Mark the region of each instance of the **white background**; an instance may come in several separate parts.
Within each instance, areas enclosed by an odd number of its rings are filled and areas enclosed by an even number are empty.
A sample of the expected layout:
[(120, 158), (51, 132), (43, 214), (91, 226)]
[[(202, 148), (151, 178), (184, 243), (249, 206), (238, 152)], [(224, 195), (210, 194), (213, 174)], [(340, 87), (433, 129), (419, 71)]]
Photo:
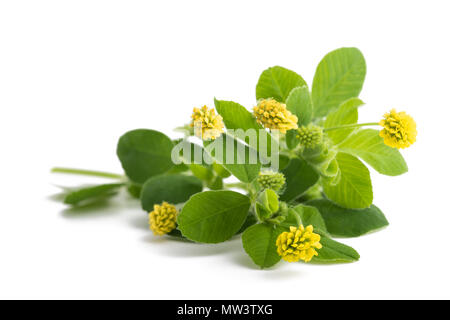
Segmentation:
[[(447, 205), (449, 173), (448, 165), (450, 61), (448, 1), (111, 1), (4, 1), (0, 1), (0, 159), (1, 169), (0, 196), (0, 298), (245, 298), (249, 299), (374, 298), (449, 298), (449, 237), (450, 213)], [(146, 217), (136, 201), (122, 195), (105, 208), (72, 210), (51, 198), (59, 190), (55, 185), (73, 185), (104, 181), (49, 174), (50, 167), (58, 165), (122, 172), (115, 154), (116, 139), (127, 130), (138, 128), (154, 128), (176, 137), (171, 128), (188, 122), (192, 107), (213, 104), (213, 97), (238, 101), (249, 108), (255, 103), (255, 86), (260, 73), (269, 66), (281, 65), (298, 72), (311, 84), (316, 65), (327, 52), (343, 46), (357, 46), (364, 54), (369, 68), (361, 97), (367, 104), (360, 112), (360, 121), (378, 121), (383, 113), (393, 107), (406, 111), (416, 119), (419, 133), (417, 143), (403, 152), (411, 172), (399, 177), (385, 177), (373, 172), (374, 202), (383, 209), (391, 225), (381, 232), (360, 238), (341, 240), (360, 251), (361, 260), (353, 264), (326, 266), (281, 263), (271, 270), (258, 270), (242, 250), (240, 239), (214, 246), (187, 244), (153, 236), (147, 228)]]

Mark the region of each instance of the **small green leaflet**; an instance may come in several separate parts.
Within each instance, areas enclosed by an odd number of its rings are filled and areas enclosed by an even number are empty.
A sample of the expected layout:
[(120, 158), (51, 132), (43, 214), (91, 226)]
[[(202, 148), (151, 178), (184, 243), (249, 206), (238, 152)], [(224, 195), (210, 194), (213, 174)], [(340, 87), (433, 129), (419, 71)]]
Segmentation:
[[(256, 150), (264, 149), (267, 153), (269, 157), (272, 137), (266, 130), (260, 130), (264, 128), (256, 122), (256, 118), (244, 107), (237, 103), (231, 101), (215, 100), (214, 101), (217, 111), (222, 117), (225, 125), (228, 130), (234, 130), (235, 137), (243, 141)], [(248, 129), (252, 129), (251, 131), (247, 132)]]
[(312, 262), (315, 263), (322, 263), (326, 264), (331, 263), (345, 263), (354, 262), (359, 260), (360, 256), (357, 251), (350, 247), (325, 236), (321, 234), (321, 240), (322, 248), (319, 250), (317, 250), (319, 256), (313, 257)]
[(286, 107), (292, 114), (297, 116), (298, 120), (298, 125), (300, 126), (304, 125), (308, 125), (311, 121), (313, 113), (313, 109), (312, 102), (309, 90), (307, 86), (305, 86), (294, 88), (290, 93), (286, 101)]
[(106, 184), (81, 188), (74, 191), (71, 191), (65, 196), (64, 201), (65, 204), (74, 205), (82, 205), (103, 200), (116, 194), (120, 188), (125, 185), (122, 183), (117, 183), (115, 184)]
[(247, 217), (251, 203), (249, 197), (233, 191), (205, 191), (194, 195), (187, 201), (179, 215), (177, 220), (178, 224), (178, 229), (182, 232), (183, 236), (193, 241), (205, 243), (217, 243), (225, 241), (229, 239), (239, 231)]
[(304, 193), (318, 181), (319, 176), (313, 168), (309, 164), (302, 160), (298, 158), (292, 158), (289, 164), (282, 172), (285, 176), (286, 180), (286, 188), (283, 194), (281, 195), (280, 200), (287, 202), (293, 201)]
[(151, 177), (144, 185), (141, 194), (141, 200), (142, 208), (147, 212), (152, 211), (155, 204), (160, 204), (165, 201), (171, 204), (177, 204), (185, 202), (193, 195), (202, 191), (203, 187), (202, 181), (193, 176), (181, 175), (160, 175), (162, 176)]
[(384, 144), (383, 140), (379, 135), (379, 131), (372, 129), (364, 129), (356, 132), (338, 146), (339, 150), (342, 152), (347, 153), (360, 158), (366, 162), (381, 174), (392, 176), (400, 175), (408, 171), (408, 168), (406, 163), (400, 152), (396, 149), (388, 146)]
[(312, 91), (312, 97), (314, 108), (314, 117), (319, 118), (326, 116), (330, 112), (337, 108), (341, 103), (351, 98), (358, 96), (362, 88), (366, 72), (366, 64), (362, 53), (356, 48), (341, 48), (327, 54), (321, 61), (317, 67), (313, 82)]
[(339, 153), (336, 157), (340, 171), (340, 179), (338, 183), (333, 186), (329, 184), (324, 184), (324, 191), (327, 197), (339, 205), (346, 208), (364, 208), (368, 207), (372, 204), (373, 198), (372, 186), (369, 171), (363, 163), (353, 156), (343, 153)]
[[(213, 157), (217, 162), (223, 166), (232, 174), (241, 181), (247, 183), (251, 182), (257, 178), (261, 167), (258, 157), (257, 151), (247, 146), (230, 136), (223, 134), (222, 136), (213, 141), (204, 141), (205, 148), (209, 155)], [(228, 161), (227, 152), (227, 146), (232, 144), (234, 156), (233, 161)]]
[(307, 202), (307, 204), (317, 208), (320, 212), (326, 224), (328, 232), (333, 236), (340, 237), (356, 237), (380, 230), (389, 224), (386, 218), (379, 208), (374, 205), (364, 209), (347, 209), (338, 206), (326, 199), (318, 199)]
[(307, 85), (303, 78), (295, 72), (279, 66), (275, 66), (265, 70), (261, 75), (258, 81), (256, 88), (256, 100), (263, 99), (272, 98), (280, 102), (285, 102), (289, 95), (292, 89), (303, 86)]
[(117, 150), (117, 154), (128, 177), (134, 182), (143, 184), (150, 177), (161, 174), (171, 169), (174, 165), (171, 159), (171, 153), (174, 145), (170, 138), (160, 132), (153, 130), (139, 129), (125, 133), (119, 140)]
[[(324, 128), (329, 128), (341, 126), (343, 125), (354, 124), (358, 122), (358, 107), (364, 104), (361, 99), (355, 98), (351, 98), (341, 104), (337, 110), (329, 113), (324, 124)], [(356, 129), (352, 128), (349, 128), (347, 129), (332, 130), (327, 132), (327, 136), (332, 140), (334, 144), (338, 144), (341, 142), (350, 134)]]
[(250, 227), (243, 233), (242, 240), (244, 249), (256, 265), (260, 266), (262, 268), (268, 268), (273, 266), (278, 263), (281, 259), (277, 252), (276, 241), (277, 237), (283, 232), (288, 230), (282, 227), (278, 227), (272, 224), (265, 223), (263, 224), (257, 224)]
[(319, 231), (323, 234), (328, 234), (327, 229), (325, 222), (320, 213), (318, 209), (312, 206), (304, 205), (300, 204), (291, 209), (295, 211), (299, 216), (301, 220), (301, 224), (306, 227), (306, 226), (311, 225), (313, 226), (316, 233)]

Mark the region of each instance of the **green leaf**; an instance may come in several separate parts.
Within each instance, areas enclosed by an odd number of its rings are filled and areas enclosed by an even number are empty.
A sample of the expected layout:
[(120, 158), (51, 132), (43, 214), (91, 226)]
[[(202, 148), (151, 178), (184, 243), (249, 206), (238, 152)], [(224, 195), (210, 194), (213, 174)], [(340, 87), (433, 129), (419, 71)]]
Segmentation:
[(342, 143), (338, 146), (340, 151), (346, 153), (359, 157), (380, 173), (391, 176), (396, 176), (404, 173), (408, 171), (408, 168), (406, 163), (400, 152), (396, 149), (388, 146), (384, 144), (383, 140), (379, 135), (379, 131), (372, 129), (366, 129), (357, 131)]
[(297, 138), (298, 132), (297, 130), (288, 130), (286, 134), (286, 144), (288, 148), (292, 150), (296, 148), (300, 142), (301, 141)]
[(275, 66), (265, 70), (261, 75), (257, 84), (256, 89), (256, 100), (262, 99), (273, 98), (280, 102), (285, 102), (290, 93), (292, 89), (303, 86), (307, 85), (303, 78), (299, 75), (292, 71), (279, 66)]
[(318, 230), (323, 233), (327, 234), (327, 228), (325, 222), (320, 213), (318, 209), (312, 206), (309, 206), (300, 204), (290, 210), (294, 210), (299, 216), (301, 220), (301, 224), (305, 226), (312, 225), (316, 231)]
[(212, 181), (207, 182), (207, 187), (212, 190), (222, 190), (224, 186), (222, 177), (216, 176), (211, 180)]
[(132, 182), (130, 182), (127, 187), (127, 190), (128, 192), (133, 198), (140, 199), (140, 195), (142, 190), (142, 186), (141, 184), (137, 184)]
[(257, 224), (246, 229), (242, 236), (243, 247), (247, 254), (250, 256), (254, 263), (262, 268), (268, 268), (273, 266), (281, 260), (281, 257), (277, 254), (276, 240), (279, 235), (286, 230), (283, 228), (277, 227), (272, 224)]
[(120, 138), (117, 149), (117, 154), (128, 177), (133, 181), (137, 183), (143, 183), (150, 177), (161, 174), (171, 169), (174, 165), (171, 159), (171, 152), (173, 147), (173, 143), (167, 136), (160, 132), (152, 130), (140, 129), (128, 132)]
[(287, 214), (286, 219), (280, 223), (279, 222), (279, 227), (285, 228), (284, 232), (285, 231), (289, 231), (289, 230), (291, 226), (298, 227), (302, 224), (302, 220), (298, 211), (293, 209), (294, 208), (289, 208)]
[[(261, 167), (256, 150), (245, 145), (230, 136), (223, 134), (222, 136), (213, 141), (204, 141), (204, 144), (209, 155), (213, 157), (218, 163), (222, 165), (231, 173), (242, 182), (248, 183), (257, 178)], [(227, 151), (231, 151), (234, 155), (234, 157), (230, 157), (233, 155), (227, 155)], [(232, 162), (227, 158), (231, 158)]]
[(192, 196), (184, 206), (177, 220), (178, 224), (178, 228), (182, 233), (184, 237), (197, 242), (208, 243), (217, 243), (225, 241), (229, 239), (239, 231), (247, 217), (251, 203), (248, 197), (239, 193), (231, 191), (206, 191)]
[(183, 140), (178, 142), (175, 146), (173, 150), (173, 156), (175, 157), (174, 161), (179, 162), (188, 166), (192, 164), (199, 165), (206, 167), (210, 170), (210, 164), (212, 163), (212, 159), (210, 157), (205, 151), (203, 147), (197, 144), (190, 142), (186, 140)]
[(182, 163), (180, 164), (174, 165), (170, 170), (165, 173), (168, 174), (177, 174), (188, 171), (189, 169), (189, 168), (186, 164)]
[(360, 256), (357, 251), (352, 248), (348, 246), (331, 239), (325, 236), (321, 235), (321, 243), (323, 247), (319, 250), (317, 250), (319, 256), (313, 257), (312, 262), (317, 263), (345, 263), (354, 262), (359, 260)]
[(340, 181), (335, 185), (324, 184), (324, 191), (327, 197), (339, 205), (346, 208), (367, 208), (372, 204), (373, 198), (372, 187), (369, 170), (367, 168), (363, 163), (353, 156), (343, 153), (339, 153), (336, 157), (340, 171)]
[(366, 66), (364, 58), (361, 52), (356, 48), (341, 48), (327, 54), (321, 61), (318, 66), (314, 77), (312, 89), (312, 97), (314, 108), (314, 117), (323, 117), (336, 108), (343, 102), (353, 97), (358, 97), (364, 82), (366, 71)]
[(289, 156), (282, 154), (280, 154), (279, 157), (279, 170), (283, 170), (289, 165), (290, 161), (290, 160)]
[[(256, 122), (256, 118), (244, 107), (237, 103), (231, 101), (215, 100), (214, 101), (217, 112), (222, 116), (225, 125), (228, 130), (234, 130), (234, 136), (239, 139), (244, 141), (251, 147), (256, 150), (260, 150), (261, 147), (267, 150), (267, 155), (270, 155), (271, 135), (260, 125)], [(246, 135), (246, 131), (250, 129), (255, 131), (256, 134), (253, 137), (251, 132), (250, 135)]]
[(307, 204), (317, 208), (320, 212), (326, 224), (328, 231), (332, 236), (341, 237), (358, 237), (381, 229), (389, 225), (388, 221), (380, 209), (373, 205), (368, 208), (362, 209), (346, 209), (338, 206), (326, 199), (317, 199), (307, 202)]
[(253, 225), (254, 225), (258, 222), (255, 215), (254, 216), (253, 212), (249, 212), (246, 219), (244, 223), (240, 229), (236, 234), (240, 234), (244, 232), (245, 230)]
[(160, 204), (165, 201), (171, 204), (177, 204), (185, 202), (193, 195), (202, 191), (203, 187), (202, 181), (193, 176), (179, 175), (160, 175), (162, 176), (151, 177), (144, 185), (141, 194), (141, 204), (143, 209), (147, 212), (152, 211), (155, 204)]
[(74, 205), (80, 205), (89, 203), (103, 200), (116, 194), (117, 194), (119, 188), (125, 185), (120, 183), (118, 184), (107, 184), (95, 186), (87, 187), (75, 190), (70, 192), (65, 196), (64, 201), (65, 204)]
[(285, 176), (286, 180), (286, 188), (283, 194), (281, 195), (280, 200), (288, 202), (292, 201), (299, 197), (311, 187), (317, 183), (319, 176), (314, 169), (306, 162), (298, 158), (292, 158), (289, 164), (282, 172)]
[(215, 163), (213, 163), (212, 166), (213, 169), (216, 174), (220, 177), (225, 179), (231, 176), (231, 173), (225, 169), (222, 165)]
[[(351, 98), (341, 104), (337, 110), (329, 113), (324, 124), (324, 128), (329, 128), (336, 127), (344, 125), (353, 124), (357, 123), (358, 119), (358, 107), (364, 104), (359, 98)], [(356, 129), (354, 128), (344, 129), (332, 130), (327, 132), (328, 137), (336, 144), (338, 144), (341, 142), (350, 134)]]
[(279, 204), (278, 195), (275, 191), (270, 189), (267, 189), (259, 194), (255, 208), (258, 218), (263, 221), (271, 217), (274, 213), (278, 212), (279, 208)]
[(286, 101), (286, 108), (293, 114), (297, 116), (298, 120), (298, 126), (307, 125), (311, 122), (313, 113), (313, 109), (312, 102), (309, 90), (307, 86), (298, 87), (293, 89), (290, 93)]
[(191, 164), (189, 167), (194, 176), (201, 180), (205, 181), (209, 181), (213, 179), (214, 178), (214, 174), (212, 169), (210, 166), (197, 164)]

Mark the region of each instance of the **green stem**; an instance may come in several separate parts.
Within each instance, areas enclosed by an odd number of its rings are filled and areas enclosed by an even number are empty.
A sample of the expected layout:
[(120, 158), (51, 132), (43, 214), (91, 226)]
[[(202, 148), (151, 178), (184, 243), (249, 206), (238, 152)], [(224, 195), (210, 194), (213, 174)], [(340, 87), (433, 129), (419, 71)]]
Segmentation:
[(344, 125), (335, 127), (327, 128), (326, 128), (323, 130), (324, 132), (329, 131), (341, 129), (355, 128), (359, 127), (368, 126), (372, 126), (379, 125), (379, 123), (373, 122), (369, 123), (353, 124)]
[(71, 174), (80, 175), (93, 176), (105, 178), (119, 179), (123, 179), (124, 177), (123, 175), (112, 173), (96, 171), (79, 169), (55, 167), (50, 171), (53, 173), (60, 173)]
[(238, 183), (229, 183), (225, 184), (226, 187), (231, 188), (239, 188), (245, 190), (247, 190), (247, 184), (240, 182), (236, 182)]

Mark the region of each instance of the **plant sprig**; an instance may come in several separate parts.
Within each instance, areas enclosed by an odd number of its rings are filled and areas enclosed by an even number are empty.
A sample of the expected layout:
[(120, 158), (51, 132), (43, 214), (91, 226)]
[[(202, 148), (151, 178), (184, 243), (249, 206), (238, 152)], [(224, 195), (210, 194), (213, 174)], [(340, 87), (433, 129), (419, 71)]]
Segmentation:
[(400, 175), (408, 171), (406, 163), (398, 149), (409, 147), (415, 141), (417, 132), (414, 120), (404, 112), (389, 111), (380, 122), (358, 123), (358, 113), (363, 103), (358, 97), (365, 79), (366, 65), (363, 55), (357, 48), (341, 48), (327, 54), (318, 65), (311, 89), (303, 78), (293, 71), (277, 66), (269, 68), (261, 74), (256, 87), (256, 105), (250, 110), (236, 102), (214, 99), (215, 110), (207, 107), (194, 108), (191, 124), (175, 128), (184, 133), (183, 139), (173, 140), (163, 133), (154, 130), (142, 129), (127, 132), (119, 140), (117, 154), (126, 175), (95, 171), (55, 167), (51, 172), (94, 176), (116, 180), (116, 182), (68, 191), (64, 203), (75, 205), (106, 199), (115, 195), (120, 188), (126, 188), (131, 195), (140, 199), (143, 209), (149, 216), (150, 229), (156, 234), (174, 236), (201, 243), (219, 243), (241, 234), (244, 249), (256, 265), (265, 268), (271, 267), (283, 259), (290, 262), (340, 263), (358, 261), (359, 255), (353, 248), (332, 239), (332, 237), (358, 237), (384, 228), (389, 224), (381, 210), (373, 204), (373, 190), (369, 171), (363, 161), (382, 174), (392, 176)]

